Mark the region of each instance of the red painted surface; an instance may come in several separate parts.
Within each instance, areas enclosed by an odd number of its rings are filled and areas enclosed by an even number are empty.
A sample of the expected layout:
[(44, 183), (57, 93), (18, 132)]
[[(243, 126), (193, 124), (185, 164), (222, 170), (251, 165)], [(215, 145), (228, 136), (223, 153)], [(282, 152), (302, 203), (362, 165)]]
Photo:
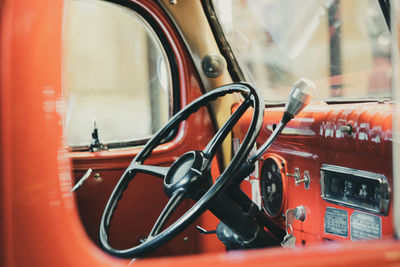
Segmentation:
[(1, 266), (59, 266), (61, 262), (67, 266), (89, 265), (106, 266), (123, 262), (101, 252), (86, 236), (79, 219), (72, 195), (69, 191), (71, 187), (69, 162), (62, 141), (62, 119), (58, 111), (61, 99), (61, 35), (63, 11), (63, 1), (45, 1), (34, 0), (29, 2), (15, 1), (1, 1), (0, 74), (0, 116), (1, 207)]
[[(298, 244), (314, 242), (324, 240), (341, 240), (350, 239), (350, 222), (347, 238), (325, 233), (324, 228), (324, 216), (326, 207), (339, 208), (348, 211), (349, 221), (354, 209), (328, 203), (321, 198), (320, 179), (320, 169), (323, 164), (328, 164), (363, 170), (382, 174), (386, 176), (391, 186), (393, 185), (392, 162), (392, 105), (388, 103), (359, 103), (353, 104), (311, 105), (290, 122), (263, 158), (279, 156), (285, 163), (286, 171), (293, 175), (295, 167), (299, 168), (302, 178), (305, 170), (309, 171), (311, 180), (309, 189), (305, 189), (304, 184), (295, 185), (293, 176), (284, 177), (287, 183), (287, 190), (283, 193), (287, 197), (283, 212), (287, 209), (291, 209), (301, 205), (305, 206), (307, 214), (305, 222), (295, 221), (293, 225)], [(257, 142), (259, 146), (265, 142), (272, 131), (273, 125), (279, 122), (283, 113), (283, 107), (266, 109), (263, 125)], [(391, 204), (388, 216), (381, 216), (382, 226), (382, 238), (389, 238), (393, 237), (393, 227), (392, 218), (393, 208)], [(234, 135), (242, 139), (252, 115), (249, 111), (242, 120), (240, 126), (235, 128)], [(351, 124), (355, 128), (351, 137), (339, 131), (341, 125)], [(283, 224), (279, 216), (275, 220), (277, 224)]]
[[(72, 166), (62, 139), (61, 47), (62, 13), (63, 1), (51, 0), (40, 0), (22, 1), (2, 0), (0, 12), (0, 182), (0, 266), (126, 266), (128, 261), (114, 258), (101, 251), (87, 236), (82, 224), (73, 195), (69, 191), (71, 187), (71, 166), (86, 168), (85, 164), (98, 168), (103, 160), (107, 160), (104, 154), (83, 154), (75, 158)], [(230, 253), (217, 253), (194, 256), (139, 260), (135, 265), (142, 266), (223, 266), (227, 265), (266, 266), (307, 266), (336, 265), (391, 266), (400, 264), (400, 244), (395, 241), (388, 240), (378, 242), (325, 244), (291, 250), (284, 250), (280, 248)], [(391, 126), (387, 118), (371, 107), (369, 112), (356, 112), (363, 110), (362, 106), (353, 113), (353, 120), (369, 122), (368, 133), (373, 134), (374, 126), (381, 126), (383, 134), (380, 144), (356, 139), (344, 146), (347, 136), (337, 140), (329, 137), (282, 136), (273, 150), (287, 160), (289, 171), (295, 164), (310, 169), (312, 177), (316, 177), (315, 166), (323, 159), (372, 171), (378, 169), (391, 170), (391, 161), (389, 147)], [(330, 113), (334, 122), (335, 106), (319, 107), (304, 113), (321, 123)], [(313, 188), (317, 187), (317, 180), (313, 178), (309, 193), (299, 188), (293, 188), (294, 192), (289, 192), (289, 197), (295, 193), (300, 197), (314, 199)], [(126, 164), (135, 152), (131, 150), (131, 155), (125, 156), (117, 152), (108, 157), (116, 160), (116, 172)], [(266, 124), (278, 119), (280, 110), (267, 114)], [(313, 154), (320, 152), (317, 159), (296, 155), (295, 151)], [(306, 123), (301, 121), (290, 124), (300, 129), (307, 128)], [(158, 19), (169, 32), (168, 20), (162, 16)], [(180, 86), (189, 92), (184, 81), (192, 81), (193, 76), (187, 76)], [(199, 132), (194, 132), (188, 127), (188, 135), (197, 136)], [(264, 130), (259, 141), (265, 140), (268, 131)], [(376, 154), (374, 159), (369, 159), (369, 150)], [(180, 146), (185, 138), (181, 137), (175, 147)], [(289, 198), (288, 205), (295, 205), (296, 201)], [(145, 1), (146, 5), (154, 5), (154, 1)], [(182, 101), (190, 100), (190, 96), (184, 96)], [(183, 68), (180, 75), (187, 75)], [(385, 173), (387, 177), (391, 179), (391, 173)], [(154, 12), (161, 12), (153, 6)], [(360, 125), (359, 132), (365, 131)], [(183, 61), (180, 66), (185, 67)]]
[(381, 241), (383, 242), (355, 243), (333, 244), (333, 243), (311, 246), (307, 248), (285, 249), (280, 248), (264, 249), (248, 251), (240, 251), (222, 254), (213, 254), (198, 256), (176, 258), (173, 263), (167, 259), (165, 260), (146, 260), (142, 262), (143, 266), (166, 265), (173, 264), (173, 266), (258, 266), (262, 267), (269, 266), (357, 266), (394, 266), (399, 264), (400, 258), (400, 254), (398, 242), (390, 241)]

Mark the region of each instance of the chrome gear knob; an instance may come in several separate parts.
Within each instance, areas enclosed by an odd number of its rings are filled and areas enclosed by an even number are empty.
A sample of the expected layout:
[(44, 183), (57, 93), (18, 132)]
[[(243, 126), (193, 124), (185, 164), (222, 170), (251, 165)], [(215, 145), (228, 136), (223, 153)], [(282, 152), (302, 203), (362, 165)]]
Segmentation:
[(315, 85), (312, 81), (305, 78), (301, 78), (294, 84), (291, 90), (285, 105), (285, 113), (292, 117), (296, 116), (299, 112), (303, 110), (306, 105), (310, 102), (315, 93)]

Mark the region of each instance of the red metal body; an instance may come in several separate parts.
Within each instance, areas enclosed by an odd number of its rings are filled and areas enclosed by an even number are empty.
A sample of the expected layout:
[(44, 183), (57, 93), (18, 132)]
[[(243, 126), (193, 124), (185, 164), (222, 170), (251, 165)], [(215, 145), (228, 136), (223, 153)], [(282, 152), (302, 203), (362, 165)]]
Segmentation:
[[(130, 261), (115, 258), (103, 252), (88, 236), (84, 227), (93, 239), (93, 226), (110, 187), (138, 150), (134, 149), (117, 152), (79, 153), (72, 156), (65, 148), (62, 136), (63, 115), (62, 68), (62, 37), (63, 1), (48, 0), (15, 1), (3, 0), (0, 7), (0, 163), (0, 266), (126, 266)], [(330, 162), (374, 171), (382, 166), (391, 171), (390, 137), (385, 135), (379, 144), (371, 141), (351, 140), (323, 137), (319, 131), (337, 127), (336, 122), (343, 116), (354, 116), (351, 120), (369, 122), (368, 134), (373, 134), (376, 125), (382, 127), (382, 133), (390, 133), (389, 105), (385, 104), (382, 113), (376, 112), (376, 105), (365, 109), (354, 105), (338, 107), (320, 107), (304, 112), (303, 118), (313, 118), (314, 122), (307, 126), (305, 121), (294, 121), (289, 126), (298, 129), (306, 128), (315, 131), (315, 136), (282, 136), (270, 152), (287, 159), (289, 173), (294, 165), (309, 169), (312, 177), (319, 177), (316, 166), (328, 159)], [(207, 253), (200, 255), (139, 260), (136, 264), (143, 266), (163, 265), (168, 266), (217, 266), (226, 265), (279, 266), (344, 265), (392, 265), (400, 263), (400, 243), (389, 239), (379, 242), (323, 244), (292, 250), (284, 250), (280, 248), (230, 253)], [(173, 48), (178, 60), (182, 106), (201, 94), (199, 82), (183, 44), (168, 18), (153, 1), (146, 1), (143, 6), (160, 24)], [(214, 131), (208, 111), (203, 109), (183, 126), (174, 140), (166, 144), (156, 151), (151, 164), (168, 164), (189, 147), (202, 147)], [(315, 188), (318, 181), (314, 178), (309, 192), (293, 186), (288, 178), (288, 207), (296, 206), (298, 200), (290, 197), (299, 196), (313, 208), (317, 205), (316, 214), (321, 213), (325, 203), (317, 204)], [(71, 172), (77, 178), (89, 166), (99, 172), (102, 180), (99, 184), (91, 184), (75, 198), (70, 191), (73, 182)], [(221, 245), (211, 236), (186, 249), (191, 252), (220, 251)], [(311, 240), (312, 232), (316, 232), (316, 239), (323, 237), (318, 221), (311, 220), (310, 224), (296, 225), (296, 230), (303, 230), (304, 239)], [(130, 195), (126, 201), (161, 201), (153, 191), (152, 184), (142, 183), (146, 190), (140, 195)], [(131, 203), (126, 203), (120, 210), (132, 217), (126, 222), (121, 222), (121, 227), (130, 229), (128, 225), (135, 220), (134, 213), (129, 211)], [(281, 110), (266, 113), (266, 125), (276, 122)], [(124, 246), (128, 240), (115, 233), (118, 245)], [(212, 216), (205, 215), (202, 222), (211, 224), (216, 223)], [(316, 155), (317, 159), (296, 155), (296, 151)], [(264, 127), (258, 142), (264, 141), (269, 133)], [(376, 159), (370, 159), (366, 152), (370, 150), (377, 153)], [(235, 133), (239, 138), (244, 129), (241, 125)], [(385, 221), (385, 227), (389, 222), (393, 207)], [(323, 119), (334, 124), (330, 126), (322, 124)], [(93, 218), (85, 217), (88, 211), (93, 212)], [(347, 106), (355, 111), (346, 115)], [(384, 235), (391, 235), (392, 230), (388, 229)], [(242, 122), (244, 128), (247, 124), (246, 117)], [(391, 179), (392, 173), (384, 173)], [(99, 199), (92, 199), (93, 194)], [(214, 171), (219, 171), (216, 165)]]

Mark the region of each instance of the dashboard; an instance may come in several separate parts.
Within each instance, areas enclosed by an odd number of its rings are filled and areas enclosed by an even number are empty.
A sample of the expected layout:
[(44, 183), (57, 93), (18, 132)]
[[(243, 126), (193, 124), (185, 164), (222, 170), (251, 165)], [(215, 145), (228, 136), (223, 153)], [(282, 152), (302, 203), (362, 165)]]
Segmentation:
[[(296, 244), (305, 245), (312, 242), (323, 241), (380, 239), (392, 236), (392, 194), (392, 107), (390, 103), (371, 102), (351, 104), (311, 105), (289, 123), (259, 162), (258, 170), (243, 182), (242, 187), (252, 199), (275, 224), (283, 229), (291, 227), (296, 238)], [(282, 116), (283, 107), (266, 108), (263, 125), (256, 146), (261, 146), (267, 139)], [(248, 114), (234, 131), (234, 138), (241, 140), (249, 118)]]

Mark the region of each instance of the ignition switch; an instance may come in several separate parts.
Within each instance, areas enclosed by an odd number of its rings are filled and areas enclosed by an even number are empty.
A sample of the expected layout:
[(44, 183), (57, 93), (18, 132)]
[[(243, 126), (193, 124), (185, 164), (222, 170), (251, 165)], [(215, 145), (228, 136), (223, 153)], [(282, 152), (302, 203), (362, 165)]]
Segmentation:
[(306, 217), (306, 213), (305, 209), (303, 205), (301, 205), (297, 207), (294, 210), (294, 215), (295, 219), (302, 221), (304, 221)]
[(287, 209), (285, 215), (286, 213), (286, 227), (288, 224), (292, 224), (294, 220), (298, 220), (303, 221), (306, 219), (306, 211), (304, 206), (302, 205), (300, 205), (293, 209)]
[(284, 238), (281, 243), (282, 247), (289, 248), (293, 248), (295, 247), (296, 237), (294, 236), (292, 224), (295, 219), (297, 220), (304, 221), (306, 217), (306, 213), (305, 209), (303, 205), (301, 205), (293, 209), (287, 209), (285, 215), (286, 213), (285, 220), (286, 230), (286, 234)]

